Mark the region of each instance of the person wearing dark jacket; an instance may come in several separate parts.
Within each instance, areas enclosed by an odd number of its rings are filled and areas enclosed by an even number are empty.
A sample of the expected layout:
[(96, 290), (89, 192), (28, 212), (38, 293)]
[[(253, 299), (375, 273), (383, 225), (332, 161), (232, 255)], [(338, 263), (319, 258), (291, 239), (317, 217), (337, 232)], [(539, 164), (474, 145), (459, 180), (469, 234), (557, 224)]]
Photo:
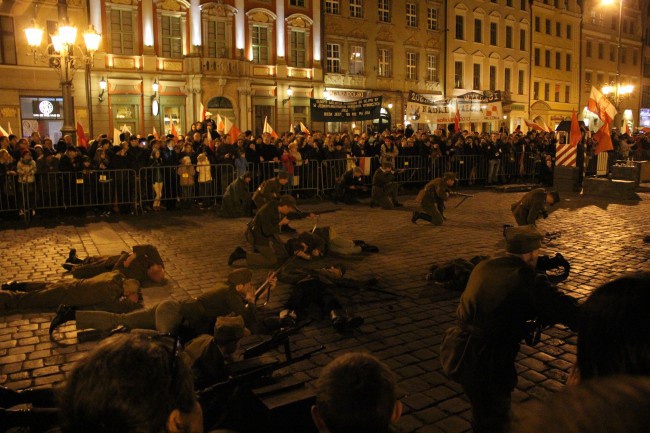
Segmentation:
[(227, 188), (223, 197), (219, 216), (226, 218), (250, 217), (252, 214), (252, 205), (251, 194), (249, 191), (249, 185), (252, 177), (250, 172), (245, 172), (244, 174), (233, 181)]
[(471, 404), (474, 430), (478, 432), (506, 432), (508, 427), (512, 392), (517, 382), (515, 363), (521, 340), (527, 337), (531, 329), (529, 322), (535, 320), (547, 325), (562, 323), (573, 329), (577, 327), (578, 311), (577, 301), (550, 284), (546, 276), (536, 272), (535, 268), (541, 245), (542, 236), (533, 226), (510, 228), (506, 241), (507, 255), (482, 261), (473, 269), (457, 310), (457, 324), (448, 330), (442, 343), (440, 358), (444, 372), (461, 385)]

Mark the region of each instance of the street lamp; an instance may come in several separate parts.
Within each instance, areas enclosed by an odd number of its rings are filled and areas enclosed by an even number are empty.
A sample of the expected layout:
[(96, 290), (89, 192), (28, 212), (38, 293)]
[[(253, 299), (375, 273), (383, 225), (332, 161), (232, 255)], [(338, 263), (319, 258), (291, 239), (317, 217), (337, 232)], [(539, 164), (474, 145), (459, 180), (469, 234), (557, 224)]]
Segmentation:
[(37, 49), (41, 46), (43, 31), (32, 19), (32, 25), (24, 30), (28, 44), (32, 50), (35, 64), (37, 59), (45, 62), (59, 73), (60, 82), (63, 100), (63, 126), (61, 130), (63, 136), (70, 135), (75, 140), (76, 136), (75, 131), (74, 106), (72, 94), (72, 83), (75, 71), (85, 66), (86, 76), (86, 88), (90, 127), (90, 133), (93, 137), (92, 124), (92, 111), (90, 97), (90, 71), (94, 53), (98, 50), (101, 39), (101, 35), (97, 33), (92, 25), (83, 33), (85, 51), (76, 43), (77, 35), (77, 28), (68, 23), (66, 18), (59, 24), (57, 34), (51, 35), (52, 43), (48, 47), (52, 47), (53, 53), (38, 53)]
[[(615, 85), (613, 98), (611, 97), (618, 112), (619, 106), (623, 98), (621, 97), (624, 95), (626, 96), (633, 91), (633, 86), (621, 86), (620, 73), (622, 30), (622, 22), (623, 0), (618, 0), (619, 4), (618, 29), (617, 56)], [(608, 6), (614, 4), (616, 0), (601, 0), (601, 4)], [(605, 87), (612, 87), (606, 85), (603, 89), (603, 94), (608, 95), (605, 92)], [(630, 90), (626, 93), (620, 93), (624, 90)]]

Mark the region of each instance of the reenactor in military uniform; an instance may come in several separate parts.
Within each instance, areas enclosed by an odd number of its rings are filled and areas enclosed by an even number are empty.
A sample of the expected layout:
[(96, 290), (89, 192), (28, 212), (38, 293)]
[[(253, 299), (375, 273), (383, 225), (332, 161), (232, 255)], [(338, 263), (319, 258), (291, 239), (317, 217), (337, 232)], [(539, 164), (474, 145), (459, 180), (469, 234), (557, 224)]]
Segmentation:
[[(204, 293), (198, 297), (183, 301), (167, 300), (152, 307), (126, 314), (118, 314), (102, 311), (70, 311), (63, 321), (57, 320), (58, 325), (70, 320), (77, 320), (77, 329), (86, 329), (91, 328), (103, 331), (107, 331), (122, 325), (130, 329), (153, 329), (163, 334), (177, 332), (180, 325), (187, 329), (189, 333), (200, 334), (212, 334), (216, 317), (234, 314), (243, 316), (247, 329), (257, 331), (257, 310), (255, 306), (255, 291), (251, 284), (252, 273), (249, 269), (241, 268), (230, 272), (227, 283)], [(274, 288), (277, 280), (273, 277), (269, 277), (270, 290)]]
[(76, 257), (76, 251), (73, 249), (63, 266), (66, 270), (70, 271), (75, 278), (89, 278), (109, 271), (116, 270), (121, 272), (127, 279), (135, 279), (143, 283), (148, 281), (159, 283), (163, 281), (164, 277), (164, 263), (156, 247), (152, 245), (147, 244), (143, 245), (134, 246), (132, 252), (123, 252), (118, 255), (110, 256), (93, 256), (82, 260)]
[(221, 207), (219, 214), (220, 217), (229, 218), (250, 217), (252, 214), (252, 205), (251, 194), (249, 191), (249, 186), (252, 176), (250, 172), (246, 172), (241, 176), (234, 180), (227, 188), (223, 197)]
[(437, 226), (442, 225), (445, 219), (444, 215), (445, 203), (449, 198), (452, 192), (451, 187), (453, 187), (456, 181), (456, 177), (454, 173), (446, 172), (443, 177), (434, 179), (428, 183), (419, 194), (421, 197), (421, 212), (414, 211), (411, 220), (415, 224), (418, 219), (423, 219)]
[(397, 195), (399, 186), (397, 182), (395, 182), (395, 173), (394, 173), (391, 162), (383, 162), (380, 168), (376, 170), (373, 176), (371, 194), (371, 206), (378, 205), (384, 209), (390, 210), (396, 207), (402, 207), (402, 204), (398, 202)]
[(283, 195), (277, 200), (272, 200), (260, 208), (251, 222), (248, 223), (245, 235), (247, 240), (254, 248), (257, 251), (253, 253), (248, 253), (240, 247), (237, 247), (230, 256), (228, 260), (229, 265), (238, 260), (245, 259), (248, 267), (276, 267), (280, 261), (286, 258), (286, 252), (284, 246), (278, 237), (281, 231), (281, 227), (289, 223), (288, 214), (296, 211), (296, 201), (294, 197), (287, 195)]
[(347, 239), (339, 235), (333, 227), (326, 226), (316, 228), (311, 232), (302, 232), (297, 237), (287, 240), (285, 247), (289, 256), (296, 255), (306, 260), (310, 260), (328, 255), (343, 256), (347, 256), (360, 254), (364, 252), (375, 253), (379, 251), (377, 247), (366, 243), (362, 240), (353, 240)]
[(547, 217), (546, 205), (551, 206), (561, 200), (557, 191), (546, 191), (542, 188), (537, 188), (527, 193), (517, 202), (511, 205), (511, 209), (516, 221), (519, 226), (535, 224), (535, 222), (540, 216)]
[(281, 190), (288, 182), (289, 174), (285, 171), (279, 171), (276, 177), (264, 181), (253, 194), (252, 199), (255, 204), (257, 209), (261, 209), (263, 205), (273, 200), (278, 200), (281, 194)]
[(532, 226), (511, 228), (507, 233), (506, 244), (507, 255), (481, 261), (472, 272), (457, 310), (458, 325), (448, 329), (442, 344), (440, 357), (444, 372), (461, 385), (471, 404), (475, 431), (486, 432), (504, 432), (508, 426), (512, 392), (517, 382), (515, 362), (521, 340), (527, 337), (531, 329), (529, 321), (537, 320), (548, 325), (563, 323), (574, 329), (577, 323), (578, 313), (577, 301), (550, 284), (546, 276), (536, 273), (535, 268), (541, 245), (542, 235)]
[(2, 285), (2, 291), (0, 291), (0, 310), (55, 310), (61, 303), (77, 307), (96, 308), (116, 312), (129, 312), (143, 307), (139, 304), (139, 295), (140, 283), (136, 280), (128, 279), (118, 271), (112, 271), (85, 279), (70, 279), (52, 283), (48, 282), (10, 282)]
[(363, 192), (363, 191), (367, 191), (367, 187), (364, 185), (362, 180), (363, 172), (360, 167), (355, 167), (346, 171), (337, 182), (334, 192), (334, 202), (336, 203), (340, 201), (346, 204), (353, 204), (360, 203), (358, 199)]

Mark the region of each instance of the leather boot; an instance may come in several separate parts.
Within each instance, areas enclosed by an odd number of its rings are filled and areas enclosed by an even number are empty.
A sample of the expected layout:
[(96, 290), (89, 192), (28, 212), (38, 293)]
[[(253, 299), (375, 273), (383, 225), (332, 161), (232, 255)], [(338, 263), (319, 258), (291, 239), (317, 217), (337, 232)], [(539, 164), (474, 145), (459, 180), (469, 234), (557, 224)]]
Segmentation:
[(245, 259), (247, 256), (247, 252), (240, 247), (237, 247), (231, 254), (229, 257), (228, 261), (228, 265), (230, 266), (236, 261), (241, 259)]
[(50, 325), (49, 332), (50, 337), (52, 337), (54, 330), (63, 324), (76, 318), (76, 313), (75, 308), (70, 306), (64, 305), (60, 305), (58, 308), (55, 316), (52, 320)]
[(416, 223), (419, 218), (419, 212), (415, 211), (414, 211), (412, 215), (411, 221), (413, 224), (417, 224)]
[(76, 249), (72, 248), (73, 249), (70, 249), (68, 258), (66, 259), (66, 263), (76, 264), (80, 264), (84, 261), (76, 255)]
[(348, 328), (348, 321), (347, 316), (342, 309), (336, 309), (330, 311), (330, 317), (332, 325), (337, 332), (345, 332)]
[(25, 283), (14, 281), (12, 280), (2, 284), (2, 290), (7, 291), (25, 291), (26, 285)]

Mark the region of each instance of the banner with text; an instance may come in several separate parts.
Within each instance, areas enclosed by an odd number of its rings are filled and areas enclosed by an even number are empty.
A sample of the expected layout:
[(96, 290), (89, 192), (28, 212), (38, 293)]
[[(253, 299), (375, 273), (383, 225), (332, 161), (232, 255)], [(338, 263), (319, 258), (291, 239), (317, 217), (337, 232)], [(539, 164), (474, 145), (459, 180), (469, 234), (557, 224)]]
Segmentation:
[(427, 122), (439, 124), (454, 123), (457, 106), (460, 116), (460, 123), (467, 122), (473, 122), (477, 123), (502, 120), (503, 114), (501, 98), (500, 92), (494, 92), (488, 96), (475, 92), (470, 92), (454, 98), (443, 99), (433, 101), (417, 93), (410, 91), (407, 103), (407, 109), (406, 114), (408, 119), (414, 122), (421, 123), (427, 123)]
[(312, 121), (327, 122), (341, 122), (359, 120), (368, 120), (379, 119), (381, 110), (382, 97), (371, 97), (349, 102), (344, 102), (320, 99), (310, 99)]

